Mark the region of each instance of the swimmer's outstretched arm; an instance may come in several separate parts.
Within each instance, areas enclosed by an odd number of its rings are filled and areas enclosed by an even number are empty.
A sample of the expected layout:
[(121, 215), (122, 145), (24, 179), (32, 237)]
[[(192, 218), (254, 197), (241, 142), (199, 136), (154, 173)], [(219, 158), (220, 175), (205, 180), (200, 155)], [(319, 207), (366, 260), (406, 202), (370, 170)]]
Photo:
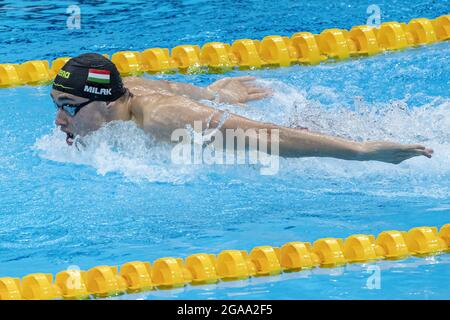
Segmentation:
[(276, 125), (268, 123), (257, 122), (237, 115), (231, 115), (229, 119), (223, 125), (222, 130), (240, 128), (246, 130), (251, 128), (272, 130), (278, 128), (279, 140), (279, 155), (283, 157), (330, 157), (347, 160), (352, 160), (365, 161), (374, 160), (396, 164), (413, 157), (422, 155), (431, 158), (433, 151), (419, 144), (402, 144), (384, 141), (364, 142), (357, 142), (341, 138), (304, 130), (295, 129)]
[[(224, 140), (226, 140), (226, 129), (267, 129), (269, 137), (267, 142), (268, 146), (272, 144), (270, 133), (273, 129), (277, 129), (279, 134), (279, 157), (331, 157), (340, 159), (365, 161), (373, 160), (397, 164), (407, 159), (417, 156), (424, 156), (431, 158), (433, 150), (417, 144), (407, 145), (396, 143), (380, 141), (362, 143), (318, 133), (280, 126), (274, 124), (255, 121), (235, 114), (224, 115), (223, 111), (211, 108), (185, 97), (177, 96), (160, 96), (143, 103), (148, 104), (148, 108), (143, 107), (143, 129), (165, 140), (169, 140), (173, 131), (180, 128), (184, 128), (188, 125), (193, 126), (195, 121), (201, 121), (204, 129), (208, 127), (211, 129), (219, 127), (223, 134)], [(224, 141), (224, 144), (231, 144), (231, 141)], [(273, 153), (269, 148), (267, 153)], [(223, 117), (227, 117), (224, 122)]]

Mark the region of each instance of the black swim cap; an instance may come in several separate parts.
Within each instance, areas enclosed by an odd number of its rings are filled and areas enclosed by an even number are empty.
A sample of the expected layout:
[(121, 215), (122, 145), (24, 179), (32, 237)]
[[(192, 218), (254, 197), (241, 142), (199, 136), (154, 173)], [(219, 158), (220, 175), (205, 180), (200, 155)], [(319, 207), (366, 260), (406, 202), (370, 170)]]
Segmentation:
[(82, 54), (69, 60), (61, 69), (55, 79), (53, 85), (53, 89), (89, 99), (89, 100), (108, 101), (114, 101), (121, 97), (126, 92), (119, 72), (114, 64), (108, 59), (99, 54), (93, 53)]

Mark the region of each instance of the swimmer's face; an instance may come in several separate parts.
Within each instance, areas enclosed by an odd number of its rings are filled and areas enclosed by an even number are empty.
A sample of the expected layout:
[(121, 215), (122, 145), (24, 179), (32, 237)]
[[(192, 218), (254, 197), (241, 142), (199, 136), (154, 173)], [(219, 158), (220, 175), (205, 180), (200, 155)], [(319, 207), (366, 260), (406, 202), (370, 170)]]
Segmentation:
[(107, 122), (107, 116), (108, 110), (106, 102), (100, 101), (93, 101), (87, 104), (83, 107), (73, 116), (61, 108), (65, 105), (67, 107), (76, 106), (90, 101), (86, 98), (85, 98), (66, 93), (54, 89), (50, 92), (54, 103), (58, 106), (55, 122), (56, 126), (60, 126), (61, 131), (65, 132), (67, 136), (66, 139), (67, 144), (72, 145), (74, 137), (77, 135), (83, 136), (100, 128), (103, 124)]

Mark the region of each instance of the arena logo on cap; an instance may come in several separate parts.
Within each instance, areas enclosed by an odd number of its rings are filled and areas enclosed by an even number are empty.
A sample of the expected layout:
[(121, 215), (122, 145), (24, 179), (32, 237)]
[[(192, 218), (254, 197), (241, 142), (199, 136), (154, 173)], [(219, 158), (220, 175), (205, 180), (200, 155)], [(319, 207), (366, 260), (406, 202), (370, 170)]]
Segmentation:
[(92, 69), (90, 67), (87, 80), (91, 82), (105, 84), (109, 84), (110, 82), (110, 71), (108, 70), (106, 70)]
[(70, 79), (69, 78), (71, 74), (72, 73), (61, 69), (58, 73), (58, 75), (66, 79)]

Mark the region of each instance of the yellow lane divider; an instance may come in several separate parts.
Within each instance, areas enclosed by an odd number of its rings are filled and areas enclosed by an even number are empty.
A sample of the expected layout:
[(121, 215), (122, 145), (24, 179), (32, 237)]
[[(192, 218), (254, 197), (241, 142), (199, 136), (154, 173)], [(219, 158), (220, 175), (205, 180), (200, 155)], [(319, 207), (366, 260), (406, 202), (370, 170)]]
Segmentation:
[(331, 238), (320, 238), (312, 244), (305, 242), (291, 242), (284, 244), (281, 248), (268, 246), (260, 246), (253, 248), (249, 254), (243, 250), (224, 250), (217, 255), (202, 253), (190, 255), (184, 260), (180, 258), (166, 257), (155, 260), (152, 265), (148, 262), (136, 261), (125, 263), (119, 268), (115, 266), (96, 266), (87, 271), (67, 270), (57, 274), (53, 282), (53, 275), (40, 273), (26, 275), (21, 279), (8, 277), (0, 278), (0, 300), (73, 299), (85, 299), (114, 296), (126, 293), (133, 293), (161, 289), (169, 289), (183, 287), (188, 284), (193, 285), (212, 284), (222, 281), (234, 281), (253, 277), (277, 275), (283, 272), (296, 272), (317, 267), (327, 268), (340, 266), (350, 263), (372, 262), (381, 259), (403, 259), (412, 255), (421, 257), (450, 251), (450, 224), (446, 224), (438, 231), (436, 227), (416, 227), (407, 232), (397, 231), (385, 231), (380, 233), (376, 239), (373, 235), (355, 234), (345, 239)]
[[(420, 18), (412, 19), (409, 23), (389, 22), (382, 23), (378, 28), (369, 26), (354, 26), (350, 31), (343, 29), (327, 29), (318, 34), (313, 34), (309, 32), (298, 32), (290, 37), (274, 35), (267, 36), (261, 40), (243, 39), (236, 40), (232, 45), (218, 42), (207, 43), (201, 48), (197, 45), (179, 45), (172, 49), (170, 53), (168, 48), (150, 48), (141, 52), (133, 51), (122, 51), (114, 53), (111, 57), (122, 76), (137, 75), (147, 72), (152, 74), (172, 72), (191, 73), (209, 72), (214, 73), (224, 73), (235, 68), (244, 69), (255, 69), (263, 67), (285, 67), (295, 64), (315, 65), (327, 59), (342, 60), (355, 56), (369, 56), (391, 50), (399, 50), (414, 46), (429, 44), (450, 39), (450, 15), (444, 15), (434, 19)], [(19, 64), (0, 64), (0, 87), (10, 87), (22, 85), (45, 85), (50, 84), (69, 57), (63, 57), (53, 60), (50, 68), (48, 60), (37, 60), (29, 61)]]

